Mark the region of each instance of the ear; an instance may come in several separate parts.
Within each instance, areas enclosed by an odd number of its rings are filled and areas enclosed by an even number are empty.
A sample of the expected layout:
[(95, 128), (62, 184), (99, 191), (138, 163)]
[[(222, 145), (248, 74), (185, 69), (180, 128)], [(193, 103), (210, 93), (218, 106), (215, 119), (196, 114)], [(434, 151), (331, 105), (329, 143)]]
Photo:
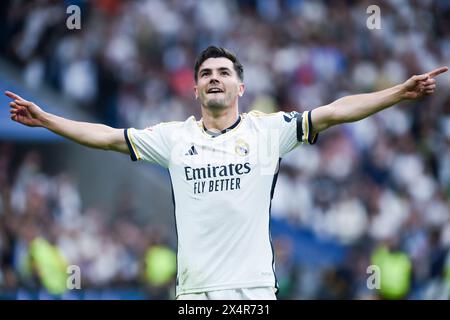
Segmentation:
[(239, 86), (238, 93), (239, 97), (242, 97), (245, 91), (245, 87), (244, 83), (240, 83)]
[(196, 84), (193, 89), (194, 89), (195, 100), (196, 99), (198, 99), (198, 88)]

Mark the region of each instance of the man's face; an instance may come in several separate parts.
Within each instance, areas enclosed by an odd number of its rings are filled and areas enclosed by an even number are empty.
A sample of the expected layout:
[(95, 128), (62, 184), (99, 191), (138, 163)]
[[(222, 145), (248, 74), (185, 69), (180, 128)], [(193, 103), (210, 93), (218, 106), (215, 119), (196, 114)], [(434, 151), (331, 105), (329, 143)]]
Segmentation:
[(197, 83), (194, 89), (196, 97), (200, 99), (201, 104), (205, 107), (212, 109), (219, 109), (229, 107), (237, 100), (238, 96), (242, 96), (244, 89), (244, 85), (240, 80), (235, 70), (234, 69), (232, 61), (223, 57), (218, 58), (209, 58), (203, 62), (199, 69)]

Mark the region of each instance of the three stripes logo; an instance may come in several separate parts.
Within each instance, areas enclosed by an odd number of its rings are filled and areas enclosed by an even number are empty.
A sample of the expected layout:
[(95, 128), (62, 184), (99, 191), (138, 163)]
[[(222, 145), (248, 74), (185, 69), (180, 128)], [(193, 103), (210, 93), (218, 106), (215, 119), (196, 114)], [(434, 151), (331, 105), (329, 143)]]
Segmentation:
[(185, 156), (194, 155), (198, 155), (197, 151), (194, 145), (192, 145), (190, 149), (185, 153)]

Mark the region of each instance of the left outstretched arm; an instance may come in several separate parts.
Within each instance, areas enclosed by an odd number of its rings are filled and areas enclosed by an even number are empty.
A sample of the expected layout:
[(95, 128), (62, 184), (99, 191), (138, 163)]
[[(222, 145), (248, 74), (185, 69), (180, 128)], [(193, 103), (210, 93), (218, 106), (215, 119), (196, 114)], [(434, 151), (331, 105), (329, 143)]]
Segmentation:
[(352, 95), (341, 98), (327, 105), (316, 108), (311, 114), (311, 119), (315, 133), (322, 131), (334, 125), (350, 122), (358, 121), (404, 100), (411, 99), (417, 99), (433, 93), (436, 86), (436, 81), (434, 78), (438, 75), (447, 71), (448, 67), (441, 67), (427, 73), (413, 76), (403, 83), (381, 91), (371, 93)]

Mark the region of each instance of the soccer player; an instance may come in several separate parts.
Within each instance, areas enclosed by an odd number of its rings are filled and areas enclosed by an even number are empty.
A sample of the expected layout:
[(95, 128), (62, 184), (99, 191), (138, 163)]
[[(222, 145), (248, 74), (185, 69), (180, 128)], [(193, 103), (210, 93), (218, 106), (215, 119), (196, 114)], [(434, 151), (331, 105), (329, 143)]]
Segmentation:
[(197, 121), (193, 116), (182, 122), (161, 123), (144, 129), (116, 129), (104, 125), (73, 121), (45, 112), (37, 105), (11, 92), (5, 94), (13, 100), (10, 104), (11, 119), (27, 126), (43, 127), (85, 146), (129, 154), (133, 161), (142, 160), (158, 164), (168, 169), (172, 182), (178, 242), (176, 294), (177, 299), (276, 299), (277, 284), (274, 269), (274, 259), (269, 228), (270, 205), (274, 190), (280, 159), (296, 147), (304, 143), (315, 144), (319, 132), (338, 124), (360, 120), (404, 100), (420, 98), (433, 93), (436, 87), (436, 76), (447, 71), (448, 67), (442, 67), (427, 73), (413, 76), (403, 83), (378, 92), (343, 97), (329, 104), (301, 113), (296, 112), (265, 114), (259, 112), (239, 113), (238, 100), (245, 92), (243, 67), (235, 55), (223, 48), (211, 46), (202, 52), (195, 63), (195, 97), (200, 103), (202, 118)]

